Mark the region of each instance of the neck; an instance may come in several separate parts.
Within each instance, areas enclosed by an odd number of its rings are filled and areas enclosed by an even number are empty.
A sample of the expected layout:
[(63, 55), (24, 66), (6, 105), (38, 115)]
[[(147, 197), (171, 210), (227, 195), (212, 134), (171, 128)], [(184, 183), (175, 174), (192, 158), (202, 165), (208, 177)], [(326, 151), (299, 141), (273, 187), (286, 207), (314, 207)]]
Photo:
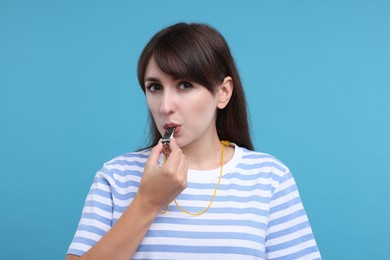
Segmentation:
[(188, 162), (189, 168), (196, 170), (208, 170), (217, 168), (221, 166), (221, 158), (222, 150), (221, 143), (217, 136), (201, 141), (195, 141), (189, 144), (182, 148), (183, 152), (185, 155)]

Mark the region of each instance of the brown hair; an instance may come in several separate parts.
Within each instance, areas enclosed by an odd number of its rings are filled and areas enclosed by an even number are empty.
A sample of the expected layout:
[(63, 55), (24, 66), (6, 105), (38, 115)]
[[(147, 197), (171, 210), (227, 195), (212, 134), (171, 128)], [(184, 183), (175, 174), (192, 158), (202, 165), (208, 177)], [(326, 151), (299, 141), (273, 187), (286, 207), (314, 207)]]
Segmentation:
[[(253, 150), (253, 145), (250, 137), (246, 104), (245, 96), (239, 75), (228, 45), (223, 36), (215, 29), (208, 25), (195, 23), (190, 24), (184, 23), (178, 23), (162, 30), (152, 37), (144, 49), (140, 56), (138, 64), (138, 78), (141, 88), (145, 92), (144, 78), (147, 65), (151, 57), (154, 57), (156, 63), (162, 71), (176, 78), (180, 78), (195, 82), (204, 86), (213, 94), (216, 92), (216, 86), (222, 83), (225, 77), (230, 76), (233, 81), (233, 91), (232, 96), (227, 106), (223, 109), (218, 110), (216, 122), (217, 132), (220, 140), (227, 140), (233, 142), (242, 147)], [(152, 117), (149, 112), (150, 135), (150, 146), (156, 145), (161, 137), (159, 132)]]

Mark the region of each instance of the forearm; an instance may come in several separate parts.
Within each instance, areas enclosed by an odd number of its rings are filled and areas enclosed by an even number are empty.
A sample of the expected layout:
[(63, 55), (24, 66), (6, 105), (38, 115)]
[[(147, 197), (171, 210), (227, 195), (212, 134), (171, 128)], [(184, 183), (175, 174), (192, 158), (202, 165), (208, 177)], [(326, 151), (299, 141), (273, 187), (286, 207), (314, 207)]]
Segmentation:
[[(130, 259), (135, 252), (156, 216), (160, 210), (154, 206), (152, 206), (146, 202), (143, 201), (141, 197), (137, 196), (122, 215), (118, 221), (106, 234), (100, 241), (81, 257), (77, 259), (95, 259), (93, 260), (104, 259)], [(73, 255), (68, 255), (66, 260), (76, 259)]]
[(152, 149), (144, 170), (137, 194), (132, 202), (114, 226), (88, 251), (81, 257), (73, 255), (68, 255), (66, 260), (79, 259), (130, 259), (137, 249), (154, 220), (163, 207), (173, 201), (186, 187), (188, 163), (181, 151), (172, 139), (171, 146), (171, 155), (161, 168), (158, 164), (158, 160), (162, 151), (162, 144), (160, 143)]

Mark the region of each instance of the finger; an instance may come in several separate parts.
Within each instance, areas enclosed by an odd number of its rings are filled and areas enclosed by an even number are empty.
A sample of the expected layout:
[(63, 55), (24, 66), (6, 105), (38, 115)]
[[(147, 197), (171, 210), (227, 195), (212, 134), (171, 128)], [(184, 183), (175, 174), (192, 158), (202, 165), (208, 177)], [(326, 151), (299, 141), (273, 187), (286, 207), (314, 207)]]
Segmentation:
[(184, 181), (184, 182), (186, 186), (187, 181), (188, 167), (188, 161), (186, 159), (184, 154), (182, 154), (182, 157), (179, 164), (178, 169), (179, 174), (182, 174), (182, 177)]
[(179, 150), (180, 154), (182, 152), (181, 148), (177, 145), (176, 141), (173, 137), (172, 139), (171, 137), (170, 146), (171, 153), (175, 153), (176, 151), (176, 154)]
[(172, 138), (170, 142), (170, 151), (171, 149), (170, 155), (165, 163), (166, 166), (165, 167), (169, 169), (177, 169), (183, 154), (182, 155), (182, 150), (177, 146), (176, 141)]
[(154, 164), (152, 165), (157, 165), (161, 154), (163, 151), (163, 147), (160, 141), (158, 144), (151, 149), (149, 157), (147, 161), (147, 163)]
[(174, 150), (179, 148), (180, 149), (178, 146), (174, 137), (173, 136), (170, 140), (170, 144), (171, 150)]

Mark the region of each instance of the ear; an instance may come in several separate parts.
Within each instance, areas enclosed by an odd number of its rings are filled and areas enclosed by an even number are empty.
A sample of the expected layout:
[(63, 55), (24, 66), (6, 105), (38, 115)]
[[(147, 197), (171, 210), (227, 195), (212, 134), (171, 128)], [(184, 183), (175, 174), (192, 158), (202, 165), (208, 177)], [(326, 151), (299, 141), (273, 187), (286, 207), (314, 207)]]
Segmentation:
[(222, 109), (226, 107), (229, 102), (233, 92), (233, 81), (231, 77), (229, 76), (228, 76), (224, 78), (223, 82), (218, 88), (218, 93), (217, 91), (218, 98), (217, 107), (220, 109)]

